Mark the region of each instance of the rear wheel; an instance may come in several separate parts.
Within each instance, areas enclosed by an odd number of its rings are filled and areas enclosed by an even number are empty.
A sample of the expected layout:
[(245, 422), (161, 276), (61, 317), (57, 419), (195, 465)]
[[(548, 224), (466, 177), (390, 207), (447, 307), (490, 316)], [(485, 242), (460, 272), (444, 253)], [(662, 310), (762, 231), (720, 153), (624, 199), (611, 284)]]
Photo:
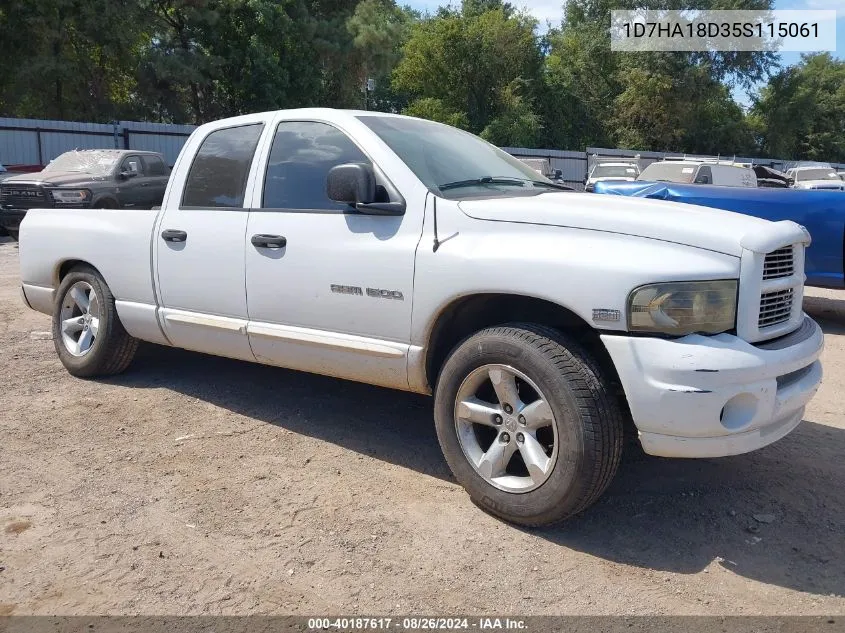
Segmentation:
[(590, 506), (605, 491), (617, 469), (623, 447), (623, 411), (599, 365), (577, 343), (554, 329), (530, 324), (517, 324), (482, 330), (459, 345), (447, 359), (436, 388), (435, 415), (439, 441), (453, 473), (478, 505), (505, 520), (528, 526), (547, 525), (562, 521)]
[(132, 361), (139, 342), (127, 333), (120, 322), (116, 311), (114, 297), (100, 274), (90, 267), (80, 266), (71, 270), (62, 281), (57, 292), (53, 315), (53, 335), (55, 347), (61, 362), (72, 375), (83, 377), (112, 375), (124, 371)]
[(19, 229), (13, 229), (9, 228), (7, 229), (6, 230), (7, 234), (15, 241), (19, 241)]

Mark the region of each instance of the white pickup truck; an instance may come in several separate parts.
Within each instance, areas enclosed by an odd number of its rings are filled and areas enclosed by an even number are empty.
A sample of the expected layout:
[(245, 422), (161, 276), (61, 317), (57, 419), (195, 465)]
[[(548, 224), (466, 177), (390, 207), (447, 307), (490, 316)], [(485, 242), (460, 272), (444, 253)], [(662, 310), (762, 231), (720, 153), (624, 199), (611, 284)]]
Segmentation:
[(473, 135), (437, 123), (380, 113), (306, 109), (249, 115), (202, 125), (191, 135), (176, 163), (160, 210), (48, 209), (30, 211), (21, 227), (20, 259), (24, 301), (33, 309), (52, 315), (55, 346), (61, 361), (74, 376), (112, 375), (128, 367), (139, 340), (434, 395), (434, 418), (441, 446), (454, 475), (479, 505), (504, 519), (526, 525), (554, 524), (584, 509), (602, 494), (618, 468), (625, 424), (633, 420), (646, 453), (674, 457), (709, 457), (738, 454), (768, 445), (794, 430), (821, 380), (822, 331), (802, 310), (804, 250), (810, 239), (803, 227), (678, 203), (565, 192), (524, 164)]

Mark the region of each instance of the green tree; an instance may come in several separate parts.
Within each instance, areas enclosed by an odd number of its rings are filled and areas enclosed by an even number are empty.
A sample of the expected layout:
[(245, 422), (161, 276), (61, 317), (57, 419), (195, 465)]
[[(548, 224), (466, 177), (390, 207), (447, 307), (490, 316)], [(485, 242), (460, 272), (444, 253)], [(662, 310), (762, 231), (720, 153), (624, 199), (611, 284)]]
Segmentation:
[(454, 126), (465, 130), (469, 128), (469, 122), (465, 112), (450, 109), (441, 99), (431, 97), (418, 98), (405, 108), (404, 113), (407, 115), (439, 122)]
[(532, 116), (535, 93), (540, 84), (542, 56), (535, 30), (536, 21), (528, 15), (513, 12), (508, 6), (497, 3), (496, 7), (481, 11), (474, 5), (463, 11), (441, 9), (437, 16), (414, 24), (404, 48), (404, 55), (393, 74), (394, 87), (409, 94), (413, 100), (427, 99), (425, 108), (411, 104), (408, 112), (432, 110), (466, 120), (469, 130), (479, 133), (489, 128), (488, 134), (504, 145), (517, 141), (507, 131), (519, 132), (519, 140), (535, 142), (537, 137), (529, 138), (523, 134), (527, 128), (517, 120), (528, 121)]
[(610, 51), (605, 30), (596, 22), (586, 22), (577, 28), (569, 27), (550, 33), (547, 38), (549, 51), (546, 57), (542, 109), (545, 125), (542, 141), (546, 147), (579, 148), (592, 145), (603, 146), (614, 143), (608, 123), (612, 116), (614, 99), (621, 89), (617, 77), (618, 55)]
[(392, 89), (390, 75), (402, 56), (402, 48), (408, 37), (412, 23), (419, 18), (415, 12), (398, 7), (393, 0), (362, 0), (357, 6), (353, 14), (347, 22), (347, 28), (352, 37), (352, 47), (357, 60), (358, 70), (354, 77), (362, 92), (368, 79), (373, 79), (376, 86), (364, 107), (387, 111), (396, 112), (406, 105), (407, 99), (401, 94)]
[(751, 118), (760, 135), (762, 151), (769, 155), (787, 158), (845, 162), (845, 61), (836, 60), (828, 53), (805, 55), (798, 65), (785, 69), (773, 77), (757, 96), (752, 107)]
[(128, 0), (20, 0), (4, 5), (0, 12), (0, 52), (6, 62), (0, 73), (0, 106), (5, 113), (26, 117), (105, 121), (131, 113), (134, 82), (134, 67), (141, 41), (146, 37), (143, 27), (139, 27), (139, 14), (137, 4)]
[(611, 134), (619, 146), (645, 150), (687, 152), (709, 154), (743, 154), (753, 152), (754, 144), (751, 129), (740, 106), (734, 101), (728, 87), (714, 79), (705, 65), (689, 65), (681, 58), (664, 58), (672, 63), (656, 64), (647, 70), (636, 63), (622, 63), (618, 73), (621, 91), (613, 101), (613, 110), (609, 120)]
[[(729, 87), (734, 84), (747, 86), (764, 77), (775, 59), (771, 53), (751, 52), (697, 53), (612, 53), (607, 33), (611, 10), (641, 7), (639, 0), (570, 0), (566, 5), (563, 26), (547, 35), (548, 54), (545, 61), (543, 114), (546, 124), (543, 136), (543, 144), (560, 147), (603, 145), (708, 153), (729, 153), (751, 151), (754, 145), (751, 129), (740, 106), (733, 101)], [(771, 7), (771, 0), (700, 0), (693, 5), (701, 9), (765, 9)], [(651, 9), (680, 9), (690, 7), (686, 0), (658, 0), (646, 3)]]

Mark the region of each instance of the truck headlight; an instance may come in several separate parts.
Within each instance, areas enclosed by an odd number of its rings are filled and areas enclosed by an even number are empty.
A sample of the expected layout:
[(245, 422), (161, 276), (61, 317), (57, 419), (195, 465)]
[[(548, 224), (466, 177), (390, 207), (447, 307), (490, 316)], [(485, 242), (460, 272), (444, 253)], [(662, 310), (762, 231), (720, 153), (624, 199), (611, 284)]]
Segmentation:
[(717, 281), (675, 282), (656, 283), (639, 287), (632, 291), (628, 299), (628, 326), (631, 331), (663, 333), (673, 335), (683, 335), (693, 333), (715, 334), (735, 328), (738, 280), (719, 280)]
[(51, 192), (53, 199), (57, 204), (83, 204), (89, 201), (91, 197), (90, 191), (86, 189), (53, 189)]

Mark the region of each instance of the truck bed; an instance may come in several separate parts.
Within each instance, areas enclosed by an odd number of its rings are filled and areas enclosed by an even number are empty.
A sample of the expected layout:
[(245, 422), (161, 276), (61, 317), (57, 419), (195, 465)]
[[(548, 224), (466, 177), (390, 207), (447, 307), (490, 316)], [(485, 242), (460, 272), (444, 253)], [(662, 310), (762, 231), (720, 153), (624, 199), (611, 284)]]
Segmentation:
[[(147, 339), (150, 328), (158, 329), (155, 315), (156, 301), (152, 274), (151, 239), (139, 239), (143, 234), (151, 237), (158, 213), (151, 209), (34, 209), (29, 211), (26, 222), (21, 226), (21, 237), (27, 245), (20, 250), (21, 278), (27, 301), (33, 308), (48, 312), (52, 309), (53, 289), (57, 287), (60, 270), (76, 261), (88, 262), (102, 273), (115, 297), (119, 316), (130, 334), (140, 336), (142, 329)], [(55, 254), (61, 253), (60, 260)]]

